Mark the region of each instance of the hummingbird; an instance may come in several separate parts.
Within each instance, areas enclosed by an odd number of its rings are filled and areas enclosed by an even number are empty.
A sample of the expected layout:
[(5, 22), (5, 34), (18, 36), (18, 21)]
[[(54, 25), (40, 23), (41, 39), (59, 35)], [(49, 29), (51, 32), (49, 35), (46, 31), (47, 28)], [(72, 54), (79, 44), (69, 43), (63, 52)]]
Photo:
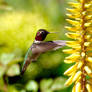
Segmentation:
[(56, 50), (64, 46), (66, 46), (66, 42), (63, 40), (49, 41), (44, 41), (47, 35), (51, 33), (57, 33), (55, 32), (49, 32), (45, 29), (39, 29), (36, 34), (35, 39), (33, 43), (28, 50), (25, 56), (24, 61), (21, 72), (21, 75), (23, 75), (26, 70), (28, 66), (32, 61), (36, 61), (37, 59), (40, 55), (41, 54), (47, 52), (47, 51)]

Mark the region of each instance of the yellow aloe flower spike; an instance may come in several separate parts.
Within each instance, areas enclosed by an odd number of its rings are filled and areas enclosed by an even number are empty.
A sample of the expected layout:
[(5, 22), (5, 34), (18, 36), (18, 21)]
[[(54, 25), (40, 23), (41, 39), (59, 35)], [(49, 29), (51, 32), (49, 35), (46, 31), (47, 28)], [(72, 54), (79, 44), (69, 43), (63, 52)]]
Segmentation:
[(64, 74), (68, 76), (70, 76), (70, 77), (66, 82), (65, 84), (68, 85), (72, 84), (74, 81), (74, 86), (72, 90), (72, 92), (92, 92), (92, 83), (91, 85), (88, 83), (87, 82), (86, 76), (90, 76), (91, 79), (92, 77), (92, 37), (91, 39), (92, 35), (92, 0), (74, 0), (78, 2), (69, 2), (69, 4), (71, 7), (72, 8), (67, 8), (68, 14), (66, 14), (69, 18), (66, 19), (67, 22), (73, 26), (65, 26), (66, 29), (70, 31), (65, 34), (66, 36), (72, 39), (74, 39), (73, 41), (71, 40), (72, 41), (67, 41), (67, 46), (70, 47), (71, 47), (71, 49), (67, 49), (63, 50), (65, 53), (70, 54), (72, 54), (65, 58), (64, 62), (67, 63), (74, 63), (74, 65), (67, 70), (66, 70)]

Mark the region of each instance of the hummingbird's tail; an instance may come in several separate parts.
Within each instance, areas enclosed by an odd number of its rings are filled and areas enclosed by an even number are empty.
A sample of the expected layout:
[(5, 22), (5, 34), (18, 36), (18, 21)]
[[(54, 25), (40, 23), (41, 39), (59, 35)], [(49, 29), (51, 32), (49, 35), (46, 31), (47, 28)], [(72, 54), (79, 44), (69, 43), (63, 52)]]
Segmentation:
[(21, 75), (23, 75), (28, 66), (31, 62), (29, 58), (25, 61), (25, 62), (23, 66), (21, 71)]

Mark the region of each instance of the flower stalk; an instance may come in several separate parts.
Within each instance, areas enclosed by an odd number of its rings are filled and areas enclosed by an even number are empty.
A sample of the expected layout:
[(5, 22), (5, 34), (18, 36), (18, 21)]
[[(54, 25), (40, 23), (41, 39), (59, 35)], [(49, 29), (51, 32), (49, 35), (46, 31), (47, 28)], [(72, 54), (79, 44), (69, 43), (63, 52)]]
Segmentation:
[(65, 84), (68, 85), (72, 84), (74, 82), (75, 84), (72, 90), (72, 92), (92, 92), (92, 84), (88, 83), (87, 81), (88, 81), (86, 77), (89, 76), (91, 79), (92, 77), (92, 53), (91, 55), (92, 47), (92, 38), (91, 40), (92, 34), (92, 0), (78, 0), (78, 2), (74, 3), (76, 2), (69, 2), (69, 3), (72, 8), (73, 9), (68, 9), (67, 7), (67, 11), (70, 13), (66, 15), (70, 18), (72, 19), (67, 19), (67, 20), (72, 26), (73, 27), (67, 26), (66, 25), (66, 29), (67, 29), (72, 32), (70, 32), (66, 33), (66, 36), (72, 39), (74, 39), (74, 41), (67, 41), (67, 46), (72, 47), (72, 49), (68, 49), (64, 50), (65, 53), (70, 54), (71, 54), (71, 55), (65, 58), (65, 63), (74, 63), (75, 61), (75, 65), (74, 65), (67, 70), (64, 74), (70, 76), (70, 77), (66, 82)]

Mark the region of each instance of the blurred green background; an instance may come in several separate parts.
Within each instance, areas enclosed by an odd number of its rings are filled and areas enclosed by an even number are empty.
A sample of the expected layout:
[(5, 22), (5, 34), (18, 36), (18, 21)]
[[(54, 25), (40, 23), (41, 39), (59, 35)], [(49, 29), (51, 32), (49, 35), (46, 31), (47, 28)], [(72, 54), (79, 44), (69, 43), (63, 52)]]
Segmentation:
[(64, 47), (55, 51), (51, 51), (41, 55), (36, 62), (32, 62), (23, 76), (20, 76), (20, 72), (24, 57), (28, 48), (29, 48), (33, 41), (37, 30), (41, 28), (46, 29), (50, 32), (59, 32), (59, 34), (49, 34), (46, 39), (47, 41), (54, 40), (66, 40), (69, 38), (66, 38), (65, 33), (67, 30), (64, 29), (64, 26), (67, 25), (65, 20), (66, 16), (65, 15), (66, 11), (65, 8), (68, 7), (67, 2), (67, 1), (71, 1), (69, 0), (0, 0), (0, 92), (71, 92), (71, 90), (72, 86), (66, 87), (64, 84), (68, 77), (64, 76), (63, 74), (66, 69), (71, 65), (63, 63), (64, 59), (67, 55), (62, 52), (62, 50), (67, 48), (68, 47)]

